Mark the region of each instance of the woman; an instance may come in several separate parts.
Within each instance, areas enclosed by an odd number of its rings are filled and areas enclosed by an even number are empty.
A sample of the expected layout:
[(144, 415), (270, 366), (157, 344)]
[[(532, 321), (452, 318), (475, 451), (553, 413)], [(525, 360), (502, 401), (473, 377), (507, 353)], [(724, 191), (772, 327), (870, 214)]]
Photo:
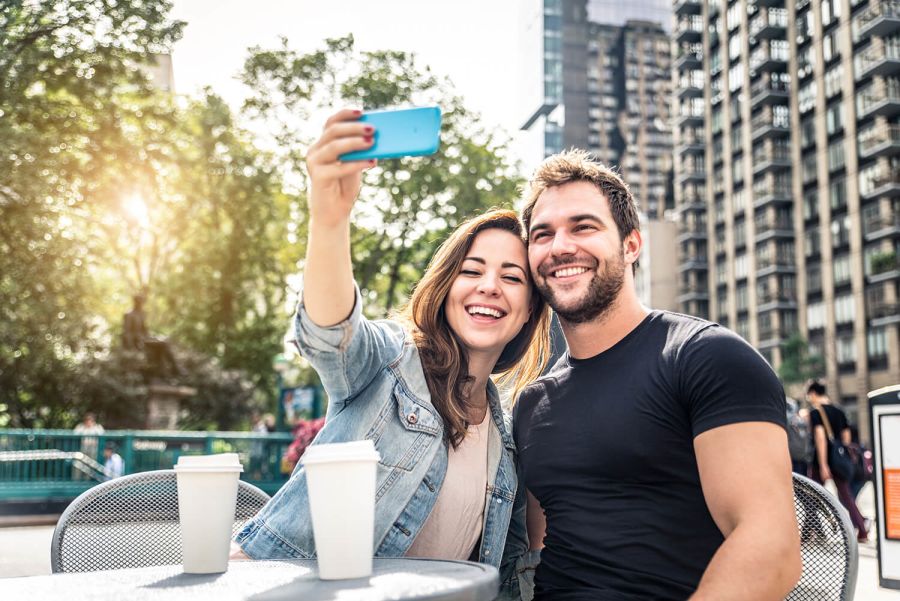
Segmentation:
[[(409, 556), (477, 560), (500, 568), (505, 590), (514, 591), (514, 558), (525, 550), (524, 500), (517, 486), (513, 442), (490, 374), (496, 374), (513, 385), (514, 393), (538, 376), (546, 362), (549, 339), (549, 312), (531, 283), (521, 226), (514, 211), (492, 210), (461, 225), (437, 251), (398, 321), (369, 321), (362, 316), (360, 293), (354, 282), (350, 254), (350, 214), (361, 184), (361, 173), (375, 161), (339, 162), (338, 155), (372, 146), (373, 128), (358, 120), (360, 111), (343, 110), (332, 116), (306, 158), (311, 182), (308, 249), (302, 298), (295, 320), (297, 347), (316, 369), (330, 398), (325, 425), (314, 444), (372, 438), (380, 454), (375, 509), (375, 556)], [(315, 547), (308, 513), (305, 473), (301, 464), (281, 491), (235, 537), (244, 554), (255, 559), (312, 557)]]

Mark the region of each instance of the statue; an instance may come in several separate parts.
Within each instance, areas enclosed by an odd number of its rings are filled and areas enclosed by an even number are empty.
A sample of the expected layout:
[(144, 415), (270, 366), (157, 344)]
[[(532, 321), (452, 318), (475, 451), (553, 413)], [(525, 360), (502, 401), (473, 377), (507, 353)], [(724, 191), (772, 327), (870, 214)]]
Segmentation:
[(143, 309), (144, 295), (138, 294), (133, 296), (133, 309), (124, 315), (123, 334), (122, 345), (125, 350), (143, 352), (148, 366), (148, 379), (156, 379), (183, 374), (175, 359), (168, 341), (162, 338), (154, 337), (149, 334)]

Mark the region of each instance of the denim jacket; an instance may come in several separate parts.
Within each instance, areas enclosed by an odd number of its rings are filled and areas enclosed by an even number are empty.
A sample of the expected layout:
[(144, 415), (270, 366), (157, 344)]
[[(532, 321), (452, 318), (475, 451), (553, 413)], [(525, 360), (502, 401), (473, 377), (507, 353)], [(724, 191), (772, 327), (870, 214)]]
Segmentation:
[[(371, 321), (362, 316), (360, 292), (357, 288), (354, 308), (348, 320), (330, 327), (319, 327), (311, 321), (301, 302), (295, 318), (296, 345), (318, 373), (329, 399), (325, 425), (312, 444), (372, 439), (381, 456), (377, 469), (374, 533), (374, 555), (380, 557), (404, 556), (431, 512), (447, 471), (448, 449), (443, 436), (443, 421), (431, 402), (418, 351), (412, 339), (399, 324), (388, 320)], [(501, 410), (496, 387), (491, 383), (488, 388), (489, 408), (494, 424), (488, 446), (488, 478), (482, 536), (477, 551), (477, 561), (497, 567), (501, 573), (501, 597), (519, 598), (515, 564), (527, 548), (524, 491), (518, 491), (514, 448), (509, 419)], [(288, 481), (234, 539), (252, 559), (315, 558), (314, 539), (309, 516), (305, 472), (301, 462)]]

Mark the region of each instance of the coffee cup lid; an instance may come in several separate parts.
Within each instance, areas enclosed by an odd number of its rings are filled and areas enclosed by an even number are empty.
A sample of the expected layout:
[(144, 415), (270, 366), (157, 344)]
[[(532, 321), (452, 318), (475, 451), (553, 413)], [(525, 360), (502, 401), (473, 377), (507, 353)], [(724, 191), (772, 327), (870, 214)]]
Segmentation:
[(222, 453), (211, 455), (184, 455), (180, 456), (177, 463), (174, 467), (175, 471), (186, 472), (242, 472), (243, 468), (239, 460), (237, 453)]
[(375, 448), (373, 440), (366, 440), (341, 443), (313, 444), (306, 448), (301, 459), (302, 464), (333, 462), (354, 461), (380, 461), (380, 454)]

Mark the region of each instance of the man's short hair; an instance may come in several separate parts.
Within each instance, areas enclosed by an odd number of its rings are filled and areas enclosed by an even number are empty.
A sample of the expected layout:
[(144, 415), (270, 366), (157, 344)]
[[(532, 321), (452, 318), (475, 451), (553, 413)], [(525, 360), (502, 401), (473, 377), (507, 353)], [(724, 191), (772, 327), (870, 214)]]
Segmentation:
[(634, 230), (641, 230), (636, 202), (627, 185), (616, 172), (597, 160), (587, 151), (574, 148), (548, 157), (538, 166), (531, 180), (522, 212), (522, 216), (527, 236), (529, 232), (533, 210), (538, 199), (545, 190), (573, 182), (586, 181), (594, 184), (607, 199), (621, 240)]
[(814, 394), (818, 396), (826, 396), (826, 386), (821, 380), (813, 379), (808, 381), (806, 388), (807, 394)]

